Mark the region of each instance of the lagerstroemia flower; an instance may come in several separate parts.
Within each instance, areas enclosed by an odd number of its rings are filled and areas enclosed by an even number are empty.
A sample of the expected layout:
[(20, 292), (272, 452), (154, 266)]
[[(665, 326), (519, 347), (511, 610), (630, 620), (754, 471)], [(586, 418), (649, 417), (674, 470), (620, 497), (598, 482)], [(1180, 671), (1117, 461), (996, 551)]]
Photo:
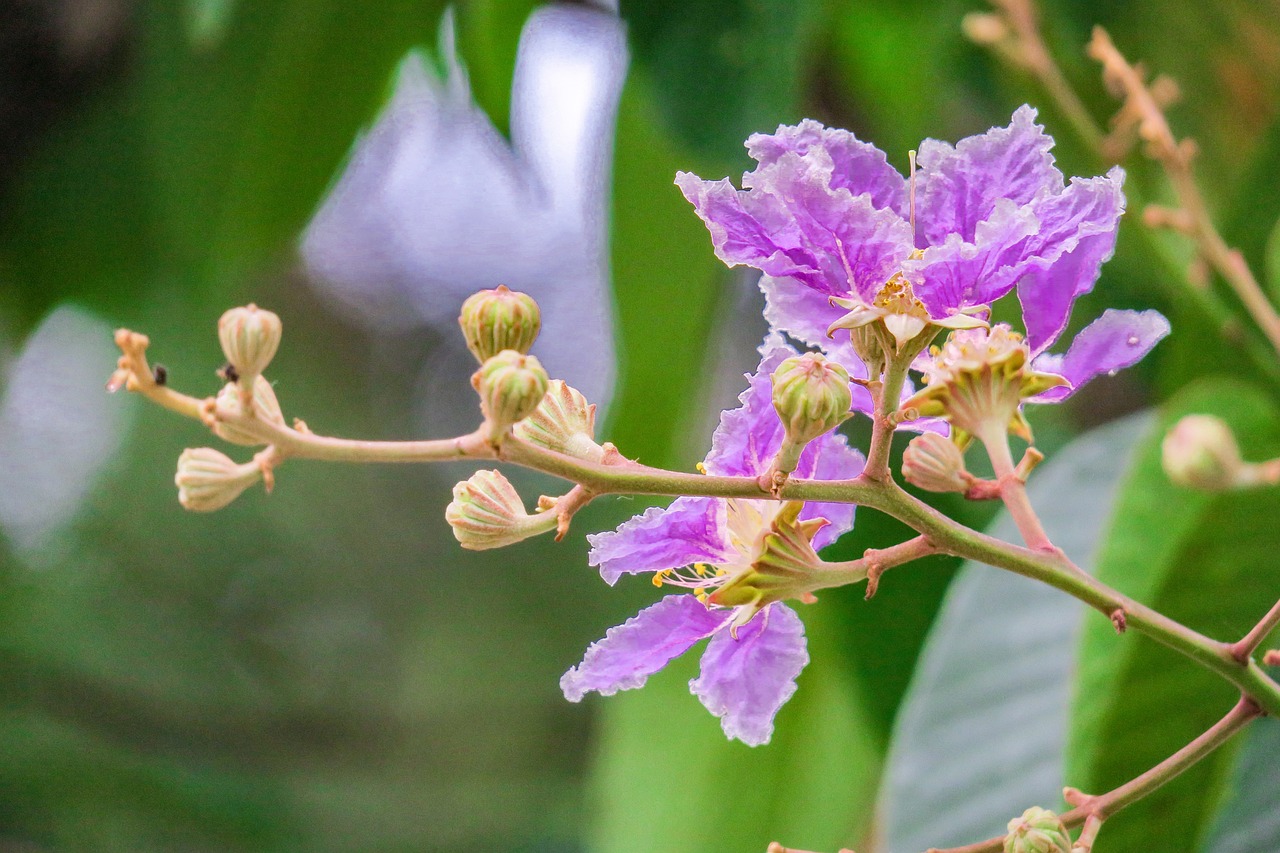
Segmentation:
[[(885, 154), (846, 131), (825, 128), (812, 120), (746, 141), (757, 168), (743, 176), (741, 192), (727, 180), (709, 181), (681, 172), (676, 182), (709, 227), (718, 257), (731, 265), (744, 264), (762, 270), (771, 326), (839, 356), (840, 349), (823, 340), (831, 326), (846, 328), (879, 318), (902, 342), (920, 332), (926, 323), (954, 328), (972, 327), (991, 303), (1017, 288), (1032, 356), (1037, 355), (1062, 333), (1075, 299), (1093, 288), (1101, 265), (1111, 255), (1124, 206), (1122, 169), (1114, 168), (1104, 176), (1064, 182), (1050, 151), (1054, 142), (1035, 121), (1036, 111), (1025, 105), (1016, 111), (1009, 126), (962, 140), (956, 146), (930, 139), (920, 144), (917, 173), (910, 182), (888, 164)], [(1129, 337), (1130, 329), (1115, 316), (1096, 333)]]
[[(648, 677), (701, 640), (709, 639), (698, 676), (690, 682), (690, 689), (721, 722), (726, 735), (754, 746), (771, 738), (774, 716), (795, 690), (795, 679), (808, 661), (803, 626), (795, 612), (779, 600), (788, 596), (786, 589), (743, 597), (752, 587), (751, 575), (772, 530), (797, 529), (819, 549), (853, 527), (853, 505), (809, 503), (796, 513), (799, 505), (760, 500), (681, 497), (665, 508), (652, 508), (611, 532), (588, 537), (592, 547), (590, 561), (611, 585), (624, 574), (653, 573), (655, 584), (682, 587), (687, 591), (668, 596), (607, 633), (560, 682), (566, 697), (575, 702), (592, 690), (605, 695), (642, 686)], [(772, 405), (770, 376), (775, 367), (796, 352), (774, 333), (761, 346), (762, 362), (740, 399), (742, 406), (723, 414), (704, 465), (707, 474), (757, 476), (766, 470), (783, 439), (784, 429)], [(865, 457), (847, 446), (844, 437), (830, 432), (810, 443), (801, 455), (795, 476), (825, 479), (850, 478), (861, 472)]]

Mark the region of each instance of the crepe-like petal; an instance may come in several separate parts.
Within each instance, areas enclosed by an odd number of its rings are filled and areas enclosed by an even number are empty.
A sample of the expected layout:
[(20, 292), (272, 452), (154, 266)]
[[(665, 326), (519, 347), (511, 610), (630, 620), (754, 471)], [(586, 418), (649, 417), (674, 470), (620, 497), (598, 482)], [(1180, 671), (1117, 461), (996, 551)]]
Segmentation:
[(727, 611), (708, 609), (692, 595), (670, 595), (640, 612), (625, 623), (609, 630), (605, 637), (588, 648), (581, 663), (566, 672), (559, 683), (568, 701), (578, 702), (589, 692), (611, 695), (619, 691), (641, 687), (649, 676), (663, 668), (669, 661), (682, 654), (698, 641), (713, 634), (731, 618)]
[(1052, 388), (1030, 401), (1039, 403), (1054, 402), (1067, 398), (1098, 374), (1110, 374), (1137, 363), (1162, 339), (1170, 333), (1170, 326), (1166, 318), (1155, 310), (1135, 311), (1109, 309), (1077, 335), (1065, 355), (1044, 354), (1035, 359), (1033, 366), (1037, 371), (1062, 375), (1070, 385)]
[(795, 680), (809, 661), (802, 621), (790, 608), (775, 602), (738, 630), (736, 639), (728, 630), (719, 631), (712, 639), (702, 657), (700, 675), (690, 682), (690, 689), (711, 713), (720, 718), (724, 735), (753, 746), (766, 744), (772, 736), (774, 716), (796, 690)]
[(679, 497), (667, 507), (654, 507), (622, 524), (614, 531), (586, 536), (590, 545), (589, 564), (599, 568), (602, 578), (612, 586), (623, 575), (665, 570), (702, 562), (717, 562), (731, 554), (725, 529), (724, 500), (702, 497)]

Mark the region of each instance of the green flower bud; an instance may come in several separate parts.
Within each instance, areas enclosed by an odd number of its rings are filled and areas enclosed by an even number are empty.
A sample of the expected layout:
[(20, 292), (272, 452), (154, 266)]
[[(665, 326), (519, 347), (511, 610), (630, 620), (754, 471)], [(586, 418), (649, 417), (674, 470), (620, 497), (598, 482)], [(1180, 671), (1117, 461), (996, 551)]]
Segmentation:
[(175, 481), (179, 489), (179, 502), (187, 510), (202, 512), (211, 512), (225, 507), (250, 486), (262, 479), (262, 470), (256, 462), (238, 464), (224, 454), (212, 448), (185, 449), (179, 458)]
[(1003, 845), (1004, 853), (1071, 853), (1072, 843), (1070, 835), (1065, 826), (1055, 813), (1038, 807), (1033, 807), (1026, 810), (1020, 818), (1015, 818), (1008, 823), (1008, 832)]
[[(253, 411), (256, 417), (268, 423), (284, 426), (284, 418), (279, 404), (270, 382), (260, 375), (254, 378), (253, 389)], [(218, 437), (235, 444), (247, 446), (255, 446), (267, 443), (242, 429), (223, 421), (215, 421), (213, 431)], [(235, 416), (240, 415), (243, 410), (238, 384), (227, 383), (217, 396), (217, 410)]]
[(445, 516), (462, 548), (473, 550), (483, 550), (502, 547), (556, 528), (558, 519), (556, 511), (544, 511), (530, 516), (525, 510), (521, 498), (507, 479), (498, 470), (480, 470), (467, 480), (457, 483), (453, 490), (453, 500), (446, 509)]
[(521, 439), (535, 445), (582, 459), (600, 462), (605, 450), (594, 441), (595, 405), (588, 402), (582, 394), (561, 380), (550, 380), (548, 390), (535, 412), (514, 427), (514, 434)]
[(476, 292), (463, 303), (459, 320), (468, 348), (481, 364), (504, 350), (513, 350), (521, 354), (528, 353), (540, 330), (540, 310), (536, 302), (526, 294), (509, 290), (504, 284), (495, 289)]
[(235, 371), (245, 396), (252, 387), (254, 378), (262, 373), (275, 355), (281, 339), (282, 325), (278, 316), (273, 312), (250, 305), (231, 309), (223, 314), (218, 323), (218, 334), (225, 357)]
[(471, 380), (481, 399), (481, 407), (490, 430), (490, 440), (497, 441), (515, 424), (529, 416), (538, 408), (546, 394), (549, 380), (545, 371), (535, 357), (510, 350), (505, 350), (487, 359)]
[(974, 479), (967, 473), (963, 453), (952, 440), (936, 433), (928, 432), (915, 437), (904, 451), (901, 473), (908, 482), (924, 490), (934, 492), (966, 492)]
[(801, 452), (806, 444), (840, 425), (849, 417), (852, 400), (848, 373), (842, 366), (815, 352), (785, 359), (772, 374), (772, 402), (785, 428), (785, 441), (775, 461), (776, 471), (785, 474), (794, 470)]
[(1208, 491), (1222, 491), (1238, 485), (1245, 468), (1236, 440), (1229, 426), (1220, 418), (1208, 415), (1190, 415), (1181, 419), (1166, 435), (1162, 444), (1163, 467), (1170, 480), (1177, 485)]

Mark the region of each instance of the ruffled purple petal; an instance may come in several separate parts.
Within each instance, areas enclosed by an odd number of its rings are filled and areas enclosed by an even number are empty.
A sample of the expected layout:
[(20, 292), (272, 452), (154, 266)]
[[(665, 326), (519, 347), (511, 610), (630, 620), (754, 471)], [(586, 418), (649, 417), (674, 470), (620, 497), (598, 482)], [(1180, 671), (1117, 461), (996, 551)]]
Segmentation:
[(1098, 278), (1102, 264), (1113, 255), (1119, 220), (1125, 209), (1123, 190), (1124, 171), (1114, 166), (1106, 176), (1088, 179), (1073, 179), (1067, 189), (1059, 195), (1043, 199), (1033, 205), (1040, 222), (1039, 232), (1028, 242), (1026, 259), (1022, 266), (1028, 271), (1017, 285), (1028, 341), (1035, 356), (1054, 342), (1066, 326), (1074, 300), (1092, 289)]
[(853, 350), (847, 332), (838, 330), (834, 337), (826, 337), (829, 326), (848, 312), (844, 309), (831, 304), (827, 295), (806, 287), (800, 286), (790, 279), (761, 276), (759, 287), (765, 296), (764, 316), (771, 330), (781, 332), (802, 343), (819, 349), (828, 357), (842, 365), (855, 378), (867, 378), (866, 366)]
[(728, 541), (723, 499), (703, 497), (679, 497), (666, 508), (654, 507), (622, 524), (614, 531), (586, 536), (591, 548), (588, 558), (590, 565), (599, 567), (602, 578), (612, 586), (622, 574), (632, 574), (683, 567), (698, 562), (717, 562), (734, 553)]
[(1031, 205), (1020, 206), (1006, 199), (998, 199), (988, 217), (977, 224), (974, 237), (967, 243), (959, 233), (952, 233), (939, 243), (925, 249), (921, 258), (905, 261), (903, 272), (912, 281), (915, 294), (934, 318), (944, 319), (969, 306), (989, 304), (1010, 291), (1023, 273), (1019, 264), (1025, 260), (1028, 240), (1036, 233), (1039, 223)]
[(943, 244), (951, 234), (959, 234), (964, 242), (974, 243), (979, 224), (990, 217), (1000, 199), (1008, 199), (1019, 207), (1046, 193), (1060, 192), (1063, 185), (1063, 175), (1054, 167), (1053, 140), (1035, 120), (1037, 110), (1025, 105), (1014, 112), (1010, 125), (962, 140), (953, 148), (949, 144), (930, 139), (921, 143), (918, 159), (917, 220), (918, 246)]
[(737, 739), (751, 746), (766, 744), (771, 738), (775, 714), (796, 690), (795, 680), (809, 660), (802, 621), (789, 607), (774, 603), (737, 631), (736, 639), (726, 630), (718, 632), (712, 639), (702, 657), (700, 676), (690, 681), (690, 689), (711, 713), (720, 718), (723, 731), (728, 738)]
[(649, 676), (686, 651), (695, 643), (715, 632), (729, 621), (731, 614), (723, 610), (709, 610), (691, 594), (677, 594), (668, 596), (640, 612), (622, 625), (610, 629), (604, 638), (588, 648), (581, 663), (566, 672), (559, 683), (568, 701), (579, 702), (588, 691), (610, 696), (618, 691), (641, 687)]
[(812, 151), (824, 153), (832, 163), (831, 187), (848, 189), (852, 195), (868, 194), (874, 207), (892, 209), (903, 219), (908, 215), (907, 183), (898, 171), (888, 164), (885, 154), (873, 145), (860, 141), (850, 131), (825, 128), (820, 122), (805, 120), (795, 126), (780, 126), (775, 134), (754, 134), (745, 142), (749, 153), (761, 166), (771, 165), (788, 152), (804, 157)]
[(1036, 371), (1057, 374), (1067, 379), (1070, 385), (1055, 387), (1029, 401), (1038, 403), (1057, 402), (1070, 396), (1089, 380), (1102, 373), (1112, 374), (1141, 360), (1171, 330), (1168, 321), (1157, 311), (1126, 311), (1110, 309), (1076, 336), (1065, 355), (1043, 354), (1034, 360), (1033, 367)]
[(896, 270), (912, 248), (911, 226), (893, 209), (875, 207), (871, 195), (853, 195), (848, 189), (832, 186), (834, 164), (824, 148), (812, 149), (803, 157), (789, 150), (743, 177), (744, 191), (736, 191), (728, 180), (704, 181), (688, 173), (678, 173), (676, 182), (710, 230), (717, 256), (730, 266), (744, 264), (776, 277), (789, 277), (828, 295), (846, 295), (855, 289), (860, 293), (875, 293)]

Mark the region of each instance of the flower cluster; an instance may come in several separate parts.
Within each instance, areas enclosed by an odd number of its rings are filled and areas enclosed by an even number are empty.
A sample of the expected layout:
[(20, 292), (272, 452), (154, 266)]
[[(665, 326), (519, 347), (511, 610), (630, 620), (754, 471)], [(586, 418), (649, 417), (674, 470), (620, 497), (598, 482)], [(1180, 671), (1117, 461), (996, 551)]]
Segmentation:
[[(906, 384), (893, 422), (950, 433), (961, 450), (973, 433), (1010, 429), (1029, 438), (1021, 404), (1061, 402), (1093, 377), (1137, 363), (1170, 329), (1158, 313), (1109, 310), (1078, 334), (1063, 354), (1046, 353), (1067, 328), (1073, 302), (1095, 286), (1102, 264), (1112, 254), (1124, 205), (1122, 170), (1066, 183), (1051, 154), (1053, 142), (1026, 105), (1015, 112), (1009, 125), (951, 144), (926, 139), (906, 178), (890, 165), (884, 153), (850, 133), (809, 121), (746, 141), (757, 167), (742, 177), (742, 187), (681, 172), (675, 181), (707, 226), (717, 255), (729, 266), (744, 265), (760, 270), (771, 331), (740, 408), (724, 413), (703, 468), (710, 473), (756, 476), (781, 471), (799, 478), (846, 479), (859, 475), (865, 458), (829, 429), (844, 418), (832, 417), (802, 451), (792, 474), (795, 440), (778, 463), (787, 429), (770, 403), (770, 374), (795, 352), (783, 336), (817, 350), (846, 370), (821, 376), (849, 375), (851, 408), (872, 415), (878, 403), (872, 392), (890, 365), (911, 363), (924, 381), (919, 392)], [(726, 735), (753, 745), (768, 742), (776, 712), (794, 691), (796, 677), (807, 662), (802, 623), (784, 600), (811, 601), (826, 569), (815, 553), (852, 527), (850, 506), (685, 497), (636, 517), (612, 532), (591, 537), (591, 561), (611, 585), (624, 574), (652, 573), (655, 585), (679, 588), (595, 643), (561, 681), (568, 699), (632, 688), (703, 639), (710, 639), (690, 690), (721, 720)], [(1023, 329), (988, 324), (994, 302), (1016, 291)], [(786, 378), (776, 401), (795, 397)], [(928, 347), (945, 330), (952, 336), (940, 346)]]

